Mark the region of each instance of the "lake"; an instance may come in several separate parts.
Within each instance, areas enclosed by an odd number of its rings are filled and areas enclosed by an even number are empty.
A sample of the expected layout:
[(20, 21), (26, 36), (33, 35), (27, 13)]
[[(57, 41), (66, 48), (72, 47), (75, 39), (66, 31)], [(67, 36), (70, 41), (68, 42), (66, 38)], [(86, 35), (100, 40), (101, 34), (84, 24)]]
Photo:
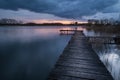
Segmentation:
[(42, 27), (0, 27), (0, 80), (46, 80), (47, 77), (49, 73), (54, 66), (58, 58), (64, 49), (70, 39), (70, 36), (61, 36), (59, 35), (59, 31), (61, 28), (54, 27), (48, 26), (50, 27), (44, 27), (40, 26)]
[[(60, 55), (66, 46), (71, 37), (70, 35), (65, 36), (60, 36), (59, 31), (59, 30), (64, 29), (70, 29), (74, 27), (64, 26), (41, 26), (39, 27), (35, 26), (31, 27), (27, 26), (21, 26), (23, 27), (18, 26), (10, 27), (12, 26), (7, 26), (5, 27), (0, 27), (0, 76), (0, 80), (46, 80), (50, 72), (51, 71)], [(95, 43), (91, 45), (93, 46), (92, 47), (96, 53), (97, 53), (101, 60), (107, 68), (114, 78), (116, 80), (120, 80), (120, 45), (116, 44), (101, 44)], [(100, 28), (78, 27), (79, 30), (83, 30), (85, 35), (88, 36), (115, 36), (120, 34), (118, 29), (117, 31), (113, 29), (105, 28), (102, 29)]]

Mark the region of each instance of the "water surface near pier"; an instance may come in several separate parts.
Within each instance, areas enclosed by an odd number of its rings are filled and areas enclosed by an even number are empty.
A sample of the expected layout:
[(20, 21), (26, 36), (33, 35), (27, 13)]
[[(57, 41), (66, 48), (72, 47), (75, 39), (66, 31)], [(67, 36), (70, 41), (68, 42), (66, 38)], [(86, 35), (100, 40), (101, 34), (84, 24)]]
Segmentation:
[(59, 30), (62, 28), (48, 26), (46, 27), (25, 27), (18, 27), (16, 26), (12, 27), (8, 26), (10, 27), (0, 27), (0, 80), (46, 80), (47, 77), (49, 73), (53, 67), (57, 60), (59, 56), (62, 52), (67, 44), (70, 38), (70, 36), (60, 36), (59, 34)]
[[(55, 27), (49, 26), (42, 26), (38, 27), (36, 26), (30, 27), (26, 26), (22, 27), (17, 26), (11, 27), (13, 26), (3, 26), (5, 27), (0, 27), (0, 76), (0, 80), (46, 80), (46, 79), (49, 74), (49, 73), (55, 64), (57, 60), (67, 44), (70, 39), (71, 36), (69, 35), (65, 36), (60, 36), (59, 34), (59, 30), (64, 29), (70, 29), (74, 27), (66, 26), (53, 26)], [(112, 74), (115, 80), (120, 80), (120, 76), (119, 78), (120, 72), (120, 46), (115, 44), (92, 44), (93, 48), (99, 56), (101, 60)], [(112, 32), (108, 30), (108, 31), (105, 29), (102, 30), (97, 28), (91, 28), (91, 29), (84, 27), (78, 27), (79, 30), (83, 30), (85, 35), (88, 36), (112, 36), (119, 35), (119, 33), (115, 31)]]
[[(100, 59), (104, 64), (112, 75), (115, 80), (120, 80), (120, 44), (105, 44), (99, 43), (96, 43), (92, 44), (92, 46), (94, 50), (98, 55), (100, 58)], [(103, 28), (105, 27), (100, 28), (102, 27), (87, 28), (84, 32), (86, 36), (102, 37), (103, 36), (112, 37), (119, 36), (120, 34), (120, 28), (115, 27), (115, 26), (111, 28), (112, 27), (107, 26), (109, 27)]]

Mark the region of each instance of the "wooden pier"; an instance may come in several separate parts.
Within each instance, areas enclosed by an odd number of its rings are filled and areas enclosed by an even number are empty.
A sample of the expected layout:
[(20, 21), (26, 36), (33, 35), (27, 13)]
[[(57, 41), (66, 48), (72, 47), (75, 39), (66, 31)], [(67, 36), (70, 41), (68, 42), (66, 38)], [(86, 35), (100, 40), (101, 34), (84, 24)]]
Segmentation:
[(72, 29), (74, 30), (60, 30), (60, 35), (73, 35), (74, 34), (76, 30)]
[(92, 50), (91, 46), (88, 41), (88, 40), (81, 31), (76, 31), (74, 35), (72, 37), (65, 49), (59, 58), (59, 59), (56, 64), (54, 68), (50, 74), (48, 78), (48, 80), (113, 80), (112, 76), (110, 74), (106, 68), (103, 64), (99, 59), (99, 58), (96, 53)]

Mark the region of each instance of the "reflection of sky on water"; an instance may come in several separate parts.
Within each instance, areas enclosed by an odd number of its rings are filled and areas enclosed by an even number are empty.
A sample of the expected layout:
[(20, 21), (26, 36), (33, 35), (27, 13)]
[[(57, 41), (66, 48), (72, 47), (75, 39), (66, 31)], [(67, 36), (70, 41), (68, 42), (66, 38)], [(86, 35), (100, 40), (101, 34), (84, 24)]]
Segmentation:
[[(0, 80), (41, 80), (45, 80), (48, 74), (58, 58), (60, 54), (63, 50), (70, 38), (69, 36), (59, 36), (59, 30), (62, 29), (74, 29), (74, 27), (49, 27), (44, 27), (40, 26), (42, 27), (0, 27), (0, 64), (1, 62), (0, 71)], [(97, 44), (93, 44), (93, 48), (97, 53), (102, 61), (111, 73), (116, 80), (120, 80), (120, 45), (111, 45)], [(79, 27), (76, 29), (80, 30), (84, 30), (85, 35), (90, 36), (103, 36), (107, 35), (111, 36), (111, 34), (106, 33), (94, 32), (94, 30), (88, 31), (84, 28)]]
[(90, 30), (86, 29), (85, 28), (84, 33), (86, 36), (108, 36), (113, 37), (119, 35), (119, 33), (114, 33), (116, 34), (113, 33), (111, 33), (109, 32), (110, 33), (106, 32), (106, 30), (104, 31), (97, 31), (99, 30), (96, 31), (93, 29)]
[(100, 46), (99, 44), (99, 47), (97, 43), (97, 45), (93, 45), (94, 50), (97, 52), (100, 58), (105, 65), (111, 73), (115, 80), (120, 80), (120, 75), (119, 77), (120, 73), (120, 47), (119, 49), (120, 45), (102, 45)]
[[(96, 43), (92, 44), (92, 46), (95, 51), (99, 56), (101, 60), (105, 65), (107, 68), (111, 73), (115, 80), (120, 80), (120, 45), (112, 44), (103, 44)], [(89, 30), (84, 30), (84, 34), (87, 36), (114, 36), (117, 34), (111, 34), (104, 32), (94, 32), (94, 30), (87, 31)]]
[(100, 34), (99, 33), (95, 33), (93, 30), (91, 31), (84, 30), (84, 34), (87, 36), (94, 36), (92, 35), (96, 36), (100, 36)]
[(0, 64), (1, 62), (0, 69), (0, 80), (45, 80), (53, 67), (59, 56), (62, 52), (64, 48), (67, 44), (70, 38), (70, 36), (59, 36), (59, 34), (58, 32), (60, 28), (52, 27), (14, 27), (0, 27)]
[[(9, 39), (9, 41), (14, 40), (12, 41), (16, 40), (15, 41), (17, 40), (22, 41), (27, 41), (35, 39), (47, 39), (52, 38), (56, 36), (57, 36), (59, 35), (55, 33), (58, 33), (59, 29), (60, 28), (53, 28), (55, 29), (47, 28), (37, 28), (39, 27), (33, 28), (31, 28), (27, 27), (29, 28), (22, 27), (24, 28), (17, 27), (19, 28), (11, 27), (13, 28), (10, 27), (6, 29), (7, 28), (4, 28), (0, 29), (0, 35), (2, 40), (0, 40), (1, 41), (7, 41), (7, 43)], [(3, 35), (5, 36), (2, 36)]]

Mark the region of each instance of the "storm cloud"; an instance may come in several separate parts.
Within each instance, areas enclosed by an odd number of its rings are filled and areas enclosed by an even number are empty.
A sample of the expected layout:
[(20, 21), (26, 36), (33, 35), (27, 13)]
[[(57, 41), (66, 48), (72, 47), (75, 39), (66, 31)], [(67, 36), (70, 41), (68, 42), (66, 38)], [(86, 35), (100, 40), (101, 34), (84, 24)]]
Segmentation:
[(4, 9), (15, 10), (24, 9), (32, 11), (39, 13), (43, 13), (52, 14), (60, 17), (71, 18), (79, 18), (83, 16), (87, 16), (95, 14), (98, 12), (108, 12), (106, 11), (110, 12), (111, 11), (112, 13), (112, 10), (109, 9), (113, 8), (113, 10), (116, 4), (118, 5), (120, 5), (116, 3), (119, 3), (119, 0), (0, 0), (0, 9)]

